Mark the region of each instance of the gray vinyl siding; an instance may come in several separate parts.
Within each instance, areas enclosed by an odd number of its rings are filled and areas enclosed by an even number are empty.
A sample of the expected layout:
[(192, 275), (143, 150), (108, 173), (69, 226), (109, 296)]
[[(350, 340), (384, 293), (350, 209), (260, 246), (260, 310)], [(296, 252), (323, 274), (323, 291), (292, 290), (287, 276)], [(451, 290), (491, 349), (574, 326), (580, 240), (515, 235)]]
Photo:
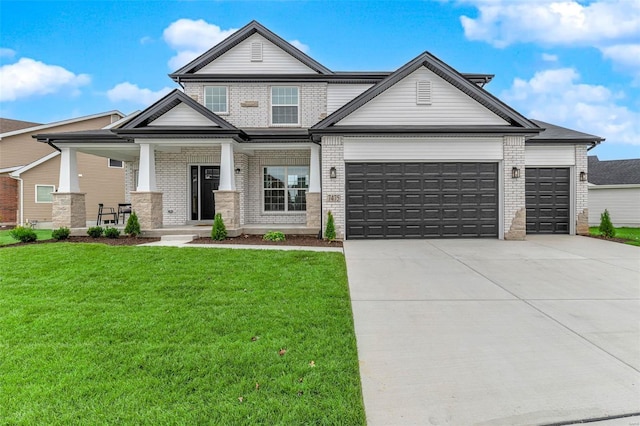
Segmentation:
[[(417, 70), (337, 123), (336, 126), (345, 125), (507, 125), (507, 122), (426, 68), (422, 67)], [(431, 105), (417, 105), (416, 100), (417, 81), (431, 81)]]
[(525, 146), (525, 166), (570, 166), (575, 165), (575, 149), (573, 145), (565, 145), (561, 146)]
[(213, 126), (218, 127), (216, 124), (188, 106), (184, 104), (180, 104), (178, 105), (150, 123), (149, 126), (169, 126), (173, 125), (178, 126)]
[(472, 136), (470, 137), (436, 137), (418, 138), (360, 137), (344, 138), (344, 161), (455, 161), (501, 160), (503, 156), (503, 142), (501, 137), (488, 137)]
[(374, 85), (371, 84), (329, 84), (327, 87), (327, 115), (332, 113), (350, 101)]
[(608, 187), (589, 186), (588, 191), (589, 221), (589, 226), (598, 226), (600, 222), (600, 216), (606, 208), (609, 212), (614, 226), (623, 226), (640, 227), (640, 185), (626, 186), (620, 186), (616, 187), (612, 186)]
[[(275, 45), (258, 34), (254, 34), (195, 73), (200, 74), (304, 74), (306, 73), (315, 74), (317, 73)], [(251, 42), (263, 42), (263, 60), (258, 62), (251, 62)]]

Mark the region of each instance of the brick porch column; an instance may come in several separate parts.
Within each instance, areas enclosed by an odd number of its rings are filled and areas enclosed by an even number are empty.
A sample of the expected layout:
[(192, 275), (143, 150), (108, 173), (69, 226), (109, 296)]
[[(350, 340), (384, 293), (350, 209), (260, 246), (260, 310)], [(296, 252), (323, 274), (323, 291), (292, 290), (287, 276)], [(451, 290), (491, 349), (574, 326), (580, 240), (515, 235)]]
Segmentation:
[(137, 190), (130, 193), (131, 197), (132, 210), (137, 214), (140, 223), (141, 229), (154, 229), (161, 228), (163, 224), (163, 193), (157, 191), (155, 164), (155, 145), (141, 142), (140, 147), (140, 153), (138, 183)]
[(214, 191), (215, 211), (221, 215), (230, 237), (239, 234), (240, 224), (240, 193), (237, 191), (218, 190)]
[[(504, 212), (504, 240), (524, 240), (526, 236), (526, 212), (525, 189), (525, 144), (523, 136), (504, 136), (503, 143), (503, 160)], [(515, 167), (519, 170), (520, 176), (516, 178), (512, 177), (512, 169)]]
[(316, 144), (312, 144), (310, 150), (310, 174), (308, 191), (306, 195), (306, 223), (307, 227), (321, 229), (321, 194), (320, 171), (320, 147)]
[(60, 166), (59, 183), (57, 192), (53, 193), (52, 220), (54, 229), (59, 227), (78, 228), (85, 228), (87, 220), (86, 215), (85, 193), (80, 192), (79, 182), (77, 168), (77, 157), (75, 148), (60, 147), (61, 154), (60, 161)]

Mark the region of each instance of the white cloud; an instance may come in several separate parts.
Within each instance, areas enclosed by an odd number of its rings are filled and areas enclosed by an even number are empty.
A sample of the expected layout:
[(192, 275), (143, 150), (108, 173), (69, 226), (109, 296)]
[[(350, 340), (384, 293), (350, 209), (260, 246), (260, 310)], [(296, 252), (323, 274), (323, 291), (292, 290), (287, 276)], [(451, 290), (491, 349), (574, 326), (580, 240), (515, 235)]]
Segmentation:
[(18, 62), (0, 67), (0, 80), (2, 83), (2, 89), (0, 92), (0, 101), (11, 101), (35, 95), (43, 95), (50, 94), (62, 91), (67, 91), (74, 95), (78, 93), (78, 88), (85, 85), (89, 84), (91, 80), (88, 74), (76, 74), (62, 67), (54, 65), (50, 65), (28, 58), (21, 58)]
[(573, 68), (563, 68), (536, 72), (530, 80), (515, 79), (511, 88), (501, 94), (501, 98), (523, 112), (526, 116), (581, 131), (605, 137), (609, 143), (619, 143), (640, 145), (640, 111), (634, 111), (618, 102), (624, 96), (603, 86), (580, 83), (580, 74)]
[(16, 53), (13, 49), (7, 48), (1, 48), (0, 46), (0, 57), (10, 57), (8, 58), (14, 57)]
[(305, 53), (308, 53), (310, 48), (309, 47), (309, 46), (303, 43), (296, 39), (297, 40), (290, 40), (289, 43), (301, 51)]
[(163, 33), (163, 37), (169, 46), (177, 51), (177, 54), (169, 60), (169, 66), (173, 69), (177, 69), (234, 33), (238, 29), (232, 28), (225, 30), (214, 24), (210, 24), (203, 20), (179, 19), (168, 26)]
[(557, 55), (542, 53), (542, 59), (547, 62), (557, 62), (559, 58), (558, 57)]
[(153, 91), (146, 88), (141, 88), (134, 84), (127, 82), (117, 84), (111, 89), (107, 91), (107, 97), (113, 102), (125, 101), (143, 105), (149, 105), (156, 101), (171, 91), (172, 89), (168, 87), (165, 87), (157, 91)]
[(152, 37), (148, 36), (143, 36), (139, 41), (141, 45), (143, 45), (151, 43), (154, 41)]
[(635, 74), (636, 80), (640, 82), (640, 44), (620, 44), (618, 45), (614, 45), (602, 48), (603, 55), (611, 60), (620, 66), (630, 70)]

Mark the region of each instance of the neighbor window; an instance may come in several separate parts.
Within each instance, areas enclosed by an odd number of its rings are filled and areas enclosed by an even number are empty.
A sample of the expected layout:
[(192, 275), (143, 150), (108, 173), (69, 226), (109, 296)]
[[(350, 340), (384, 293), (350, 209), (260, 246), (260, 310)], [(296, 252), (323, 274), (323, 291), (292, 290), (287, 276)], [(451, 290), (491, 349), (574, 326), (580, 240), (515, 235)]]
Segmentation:
[(204, 90), (205, 106), (213, 112), (220, 114), (224, 114), (228, 113), (228, 104), (227, 87), (223, 86), (205, 86)]
[(299, 124), (299, 91), (298, 87), (291, 87), (273, 86), (271, 92), (271, 102), (272, 114), (271, 121), (273, 125)]
[(306, 211), (306, 193), (308, 189), (309, 179), (309, 166), (269, 166), (263, 168), (264, 198), (264, 212), (283, 212)]
[(52, 193), (55, 192), (55, 185), (35, 185), (35, 203), (53, 203), (53, 198)]
[(123, 168), (123, 161), (119, 160), (112, 159), (108, 159), (108, 167), (113, 168)]

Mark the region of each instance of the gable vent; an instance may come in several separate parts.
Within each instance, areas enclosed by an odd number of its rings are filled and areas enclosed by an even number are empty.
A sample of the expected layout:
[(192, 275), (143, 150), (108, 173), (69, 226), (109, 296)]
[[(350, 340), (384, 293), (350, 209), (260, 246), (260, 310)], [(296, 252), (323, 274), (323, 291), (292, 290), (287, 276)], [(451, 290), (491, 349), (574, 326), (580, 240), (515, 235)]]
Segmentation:
[(416, 96), (416, 104), (421, 105), (431, 105), (431, 81), (425, 80), (421, 81), (417, 81)]
[(263, 59), (263, 46), (262, 42), (252, 42), (251, 45), (251, 62), (261, 62)]

